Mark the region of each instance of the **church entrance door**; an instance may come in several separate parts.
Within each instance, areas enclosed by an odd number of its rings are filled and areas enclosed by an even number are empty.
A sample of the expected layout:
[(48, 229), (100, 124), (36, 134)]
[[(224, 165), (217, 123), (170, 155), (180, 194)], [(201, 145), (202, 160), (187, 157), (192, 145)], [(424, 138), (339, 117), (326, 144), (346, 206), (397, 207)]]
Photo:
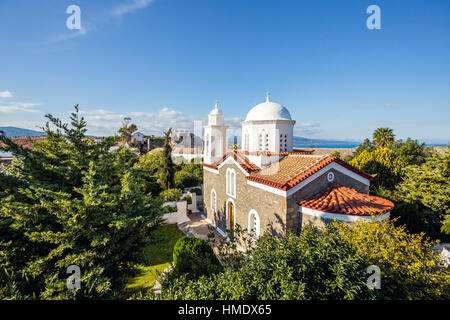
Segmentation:
[(231, 235), (234, 235), (234, 231), (235, 213), (234, 206), (232, 202), (230, 201), (228, 204), (228, 210), (229, 224), (229, 228)]

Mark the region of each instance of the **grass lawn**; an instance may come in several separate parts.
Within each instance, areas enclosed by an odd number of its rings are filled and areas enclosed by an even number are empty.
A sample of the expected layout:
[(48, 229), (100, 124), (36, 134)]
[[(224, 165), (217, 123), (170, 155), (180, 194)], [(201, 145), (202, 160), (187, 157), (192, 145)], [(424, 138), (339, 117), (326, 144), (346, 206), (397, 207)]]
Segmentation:
[(172, 261), (173, 248), (178, 239), (184, 236), (184, 235), (178, 228), (176, 224), (162, 225), (154, 234), (155, 243), (145, 248), (144, 252), (146, 263), (137, 266), (138, 272), (135, 276), (129, 279), (125, 291), (128, 295), (154, 286), (158, 274), (168, 267)]

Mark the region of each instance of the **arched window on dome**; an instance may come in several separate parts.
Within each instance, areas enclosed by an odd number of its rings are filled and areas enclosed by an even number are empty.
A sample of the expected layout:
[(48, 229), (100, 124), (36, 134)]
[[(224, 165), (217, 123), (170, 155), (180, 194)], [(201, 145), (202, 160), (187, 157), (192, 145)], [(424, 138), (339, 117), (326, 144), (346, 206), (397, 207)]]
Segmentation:
[(251, 209), (248, 216), (248, 233), (251, 238), (255, 240), (259, 238), (260, 234), (260, 219), (258, 213), (253, 209)]

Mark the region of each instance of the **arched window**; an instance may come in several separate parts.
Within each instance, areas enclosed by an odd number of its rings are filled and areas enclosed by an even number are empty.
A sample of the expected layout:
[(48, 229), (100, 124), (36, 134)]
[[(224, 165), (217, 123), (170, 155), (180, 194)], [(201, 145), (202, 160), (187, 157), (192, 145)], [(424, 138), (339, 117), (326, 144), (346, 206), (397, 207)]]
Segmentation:
[(211, 209), (214, 214), (216, 211), (217, 205), (216, 207), (217, 201), (216, 196), (216, 192), (213, 188), (211, 192)]
[(260, 219), (258, 213), (253, 209), (251, 209), (248, 216), (248, 232), (251, 238), (255, 240), (259, 238), (260, 234)]
[(228, 168), (226, 174), (226, 194), (231, 196), (235, 197), (236, 193), (236, 174), (234, 169)]

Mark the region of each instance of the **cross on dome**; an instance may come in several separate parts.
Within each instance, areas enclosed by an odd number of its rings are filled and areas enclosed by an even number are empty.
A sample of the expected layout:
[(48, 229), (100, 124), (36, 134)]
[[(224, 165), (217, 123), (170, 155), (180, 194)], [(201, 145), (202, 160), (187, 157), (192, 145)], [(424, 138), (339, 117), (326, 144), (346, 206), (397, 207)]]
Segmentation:
[(266, 92), (266, 102), (270, 102), (270, 92)]

